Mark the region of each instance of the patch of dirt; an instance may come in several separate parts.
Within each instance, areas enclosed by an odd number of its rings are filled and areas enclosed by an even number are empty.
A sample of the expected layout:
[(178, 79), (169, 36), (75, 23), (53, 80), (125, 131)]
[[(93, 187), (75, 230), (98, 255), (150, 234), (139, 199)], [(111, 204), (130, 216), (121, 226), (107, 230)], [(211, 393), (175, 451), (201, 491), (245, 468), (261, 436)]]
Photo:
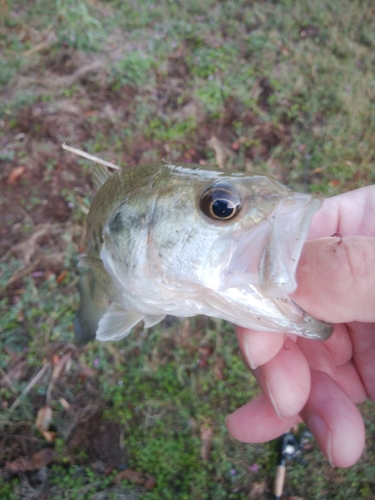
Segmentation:
[[(51, 367), (45, 371), (42, 367), (44, 381), (49, 380), (49, 390), (55, 402), (60, 401), (59, 407), (54, 406), (52, 427), (47, 430), (64, 440), (64, 449), (62, 453), (66, 464), (91, 465), (94, 470), (101, 473), (108, 473), (113, 469), (121, 470), (126, 467), (127, 457), (126, 450), (123, 446), (124, 430), (118, 423), (103, 418), (103, 411), (107, 409), (100, 397), (94, 370), (86, 366), (80, 357), (84, 350), (72, 344), (50, 343), (47, 350), (47, 354)], [(41, 434), (36, 438), (33, 422), (2, 422), (3, 427), (0, 433), (0, 474), (11, 476), (20, 472), (30, 471), (24, 464), (30, 464), (33, 455), (46, 447), (55, 448), (54, 441), (48, 444)], [(31, 369), (26, 362), (25, 355), (17, 355), (11, 353), (14, 359), (6, 368), (7, 373), (3, 372), (0, 381), (0, 386), (12, 388), (12, 382), (30, 381), (35, 375), (35, 368)], [(36, 409), (46, 408), (46, 396), (34, 394), (33, 403)], [(71, 359), (69, 371), (61, 369), (56, 373), (56, 367), (60, 360), (66, 361)], [(72, 388), (77, 388), (78, 380), (83, 389), (76, 394), (72, 403), (68, 403)], [(19, 397), (9, 401), (13, 406), (19, 401)]]
[[(6, 215), (0, 228), (0, 255), (4, 255), (14, 247), (27, 240), (28, 234), (34, 232), (42, 224), (68, 223), (73, 217), (69, 196), (83, 196), (92, 192), (90, 177), (83, 172), (78, 159), (61, 149), (63, 142), (83, 149), (86, 142), (100, 135), (105, 138), (122, 134), (124, 125), (133, 121), (135, 112), (134, 102), (141, 97), (144, 90), (126, 85), (117, 90), (112, 90), (110, 76), (106, 73), (103, 61), (90, 58), (70, 49), (63, 48), (52, 58), (47, 51), (42, 60), (48, 69), (40, 75), (36, 67), (35, 75), (19, 76), (13, 83), (13, 89), (32, 88), (39, 97), (33, 104), (21, 108), (11, 126), (2, 123), (1, 134), (2, 161), (0, 175), (1, 205)], [(232, 147), (233, 163), (241, 168), (237, 158), (242, 150), (245, 163), (258, 158), (267, 160), (275, 146), (282, 144), (286, 147), (290, 141), (290, 134), (287, 125), (264, 123), (257, 115), (244, 109), (233, 99), (228, 99), (219, 118), (208, 121), (200, 104), (193, 100), (181, 100), (185, 90), (185, 79), (188, 68), (180, 49), (170, 56), (168, 63), (168, 79), (160, 79), (156, 91), (157, 105), (161, 114), (176, 122), (193, 116), (200, 128), (184, 140), (176, 160), (192, 162), (206, 162), (207, 142), (214, 136), (229, 150), (235, 140), (238, 147)], [(150, 150), (158, 158), (168, 157), (169, 148), (163, 141), (151, 140), (141, 135), (131, 141), (125, 141), (121, 153), (114, 154), (108, 146), (98, 153), (103, 158), (125, 166), (130, 166), (146, 160)], [(259, 79), (256, 90), (260, 107), (267, 107), (267, 101), (273, 90), (266, 79)], [(238, 121), (243, 124), (244, 134), (239, 139), (233, 136), (233, 124)], [(69, 88), (74, 84), (78, 88), (71, 97), (61, 98), (61, 88)], [(46, 92), (50, 95), (58, 94), (56, 99), (44, 102), (42, 97)], [(11, 99), (13, 94), (10, 88), (3, 92), (4, 99)], [(43, 245), (48, 248), (47, 237)]]
[(84, 458), (84, 463), (89, 462), (97, 472), (108, 471), (115, 468), (120, 470), (125, 467), (127, 459), (126, 451), (122, 445), (124, 434), (124, 430), (115, 422), (102, 419), (102, 411), (96, 407), (91, 408), (87, 406), (80, 410), (77, 425), (69, 438), (66, 451), (66, 456), (73, 463), (79, 463), (79, 457), (77, 461), (77, 450), (84, 450), (87, 454)]

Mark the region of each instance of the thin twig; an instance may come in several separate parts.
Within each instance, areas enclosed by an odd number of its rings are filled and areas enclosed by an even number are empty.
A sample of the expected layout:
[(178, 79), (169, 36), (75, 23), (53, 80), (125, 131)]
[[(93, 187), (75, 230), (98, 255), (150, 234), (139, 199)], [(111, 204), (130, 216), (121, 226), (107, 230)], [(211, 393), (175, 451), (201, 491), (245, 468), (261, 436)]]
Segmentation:
[(17, 392), (15, 388), (12, 383), (12, 382), (9, 377), (3, 369), (4, 368), (0, 367), (0, 373), (6, 382), (8, 383), (11, 390), (14, 394), (17, 394)]
[(51, 398), (52, 391), (55, 383), (61, 372), (66, 366), (66, 365), (71, 359), (73, 352), (74, 351), (68, 351), (62, 356), (54, 366), (54, 367), (50, 381), (47, 389), (46, 398), (46, 406), (49, 406)]
[(17, 407), (20, 402), (20, 401), (37, 383), (44, 375), (47, 370), (51, 367), (51, 363), (50, 362), (46, 362), (45, 364), (39, 372), (34, 376), (26, 387), (19, 396), (10, 407), (10, 409), (13, 409)]
[(114, 169), (118, 170), (122, 169), (120, 167), (110, 162), (101, 159), (93, 155), (87, 153), (81, 150), (69, 146), (64, 143), (62, 146), (62, 148), (73, 153), (92, 161), (96, 162), (103, 165)]
[[(11, 434), (6, 434), (6, 438), (8, 439), (11, 438), (15, 439), (32, 441), (37, 442), (41, 442), (45, 443), (45, 439), (43, 438), (39, 438), (28, 436), (17, 435)], [(19, 422), (16, 423), (19, 424)]]
[[(27, 426), (36, 427), (34, 422), (24, 421), (17, 421), (1, 420), (0, 418), (0, 429), (3, 429), (4, 426), (9, 426), (13, 427), (22, 426)], [(0, 434), (1, 436), (1, 432)]]
[(2, 293), (8, 286), (17, 281), (23, 277), (26, 276), (32, 272), (36, 268), (39, 263), (39, 261), (37, 261), (29, 266), (25, 267), (20, 270), (16, 271), (9, 279), (6, 284), (1, 287), (0, 288), (0, 293)]
[(124, 426), (120, 428), (119, 442), (119, 446), (120, 450), (123, 450), (124, 448), (125, 430), (125, 427)]
[(35, 53), (46, 49), (50, 47), (53, 43), (54, 41), (53, 39), (51, 40), (45, 40), (42, 42), (36, 45), (30, 49), (26, 51), (22, 54), (24, 58), (25, 57), (29, 57)]
[(42, 36), (45, 39), (30, 49), (22, 53), (23, 57), (29, 57), (35, 53), (46, 49), (51, 45), (57, 40), (57, 37), (53, 30), (55, 26), (56, 23), (53, 23), (50, 25), (43, 31)]

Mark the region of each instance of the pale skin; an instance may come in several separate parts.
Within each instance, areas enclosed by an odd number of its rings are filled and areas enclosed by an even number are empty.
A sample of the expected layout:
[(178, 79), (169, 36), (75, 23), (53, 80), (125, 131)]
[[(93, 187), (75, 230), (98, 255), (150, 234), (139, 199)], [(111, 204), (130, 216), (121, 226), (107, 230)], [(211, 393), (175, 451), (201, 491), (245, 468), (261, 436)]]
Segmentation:
[(324, 454), (333, 466), (348, 467), (354, 464), (362, 454), (365, 440), (365, 430), (362, 417), (356, 405), (368, 399), (375, 401), (375, 186), (369, 186), (326, 200), (321, 210), (315, 215), (310, 229), (309, 240), (305, 245), (297, 272), (298, 287), (292, 299), (312, 316), (334, 324), (334, 333), (326, 343), (272, 333), (256, 332), (237, 327), (237, 335), (243, 358), (257, 380), (263, 393), (227, 417), (227, 427), (232, 436), (243, 442), (256, 443), (271, 440), (285, 432), (297, 423), (304, 421), (311, 431)]

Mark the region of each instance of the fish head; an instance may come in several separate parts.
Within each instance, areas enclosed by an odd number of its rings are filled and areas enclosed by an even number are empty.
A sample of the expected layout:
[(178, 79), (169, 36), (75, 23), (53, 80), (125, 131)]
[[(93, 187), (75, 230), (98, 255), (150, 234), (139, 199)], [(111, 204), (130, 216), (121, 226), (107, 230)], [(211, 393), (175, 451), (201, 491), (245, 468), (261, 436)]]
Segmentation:
[(100, 256), (108, 273), (112, 276), (123, 297), (136, 308), (145, 303), (145, 312), (157, 314), (161, 310), (153, 304), (189, 298), (210, 291), (221, 290), (250, 284), (256, 286), (266, 297), (282, 297), (296, 290), (295, 271), (313, 214), (320, 207), (320, 200), (309, 195), (296, 193), (269, 177), (238, 172), (227, 172), (199, 166), (163, 164), (160, 168), (148, 173), (150, 178), (143, 178), (141, 186), (135, 186), (122, 203), (116, 207), (103, 228), (103, 244)]

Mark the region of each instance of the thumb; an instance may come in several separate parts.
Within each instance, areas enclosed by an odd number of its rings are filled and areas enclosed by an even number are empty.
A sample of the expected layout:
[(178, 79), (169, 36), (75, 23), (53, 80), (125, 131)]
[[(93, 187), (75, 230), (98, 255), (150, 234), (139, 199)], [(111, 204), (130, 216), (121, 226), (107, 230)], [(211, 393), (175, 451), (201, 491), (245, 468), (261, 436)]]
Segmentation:
[(292, 296), (293, 300), (307, 312), (321, 320), (334, 323), (339, 323), (355, 321), (368, 322), (375, 322), (375, 237), (355, 236), (333, 238), (323, 238), (309, 241), (305, 244), (297, 270), (297, 276), (298, 288)]

